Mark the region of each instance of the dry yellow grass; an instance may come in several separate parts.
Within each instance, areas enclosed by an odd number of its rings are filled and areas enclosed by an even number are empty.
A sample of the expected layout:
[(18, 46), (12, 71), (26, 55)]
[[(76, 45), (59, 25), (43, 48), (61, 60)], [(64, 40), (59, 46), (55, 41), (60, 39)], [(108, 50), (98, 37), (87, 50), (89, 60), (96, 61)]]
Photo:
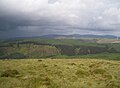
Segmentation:
[[(0, 76), (1, 74), (0, 81), (0, 88), (120, 88), (120, 61), (110, 61), (104, 60), (86, 59), (43, 59), (39, 60), (37, 59), (28, 59), (26, 60), (1, 60), (0, 63)], [(14, 74), (16, 73), (11, 71), (17, 71), (17, 74)], [(7, 73), (7, 77), (6, 75)]]
[(120, 40), (114, 39), (100, 39), (96, 42), (99, 43), (120, 43)]

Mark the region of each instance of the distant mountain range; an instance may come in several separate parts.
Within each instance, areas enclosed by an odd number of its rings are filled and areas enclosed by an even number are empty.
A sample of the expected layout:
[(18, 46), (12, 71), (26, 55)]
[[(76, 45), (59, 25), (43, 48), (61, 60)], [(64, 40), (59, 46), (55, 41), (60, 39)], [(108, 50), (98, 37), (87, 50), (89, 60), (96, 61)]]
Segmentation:
[(46, 35), (40, 36), (40, 38), (44, 38), (57, 39), (74, 39), (87, 38), (102, 38), (115, 39), (116, 38), (117, 39), (119, 37), (112, 35), (82, 35), (78, 34), (68, 35), (56, 35), (52, 34), (50, 35)]
[(47, 35), (38, 36), (26, 37), (19, 37), (13, 38), (9, 38), (10, 40), (19, 39), (33, 38), (41, 38), (54, 39), (75, 39), (88, 38), (101, 38), (104, 39), (102, 38), (111, 39), (120, 39), (120, 37), (119, 37), (112, 35), (92, 35), (88, 34), (84, 35), (77, 34), (67, 35), (60, 35), (54, 34), (51, 34)]

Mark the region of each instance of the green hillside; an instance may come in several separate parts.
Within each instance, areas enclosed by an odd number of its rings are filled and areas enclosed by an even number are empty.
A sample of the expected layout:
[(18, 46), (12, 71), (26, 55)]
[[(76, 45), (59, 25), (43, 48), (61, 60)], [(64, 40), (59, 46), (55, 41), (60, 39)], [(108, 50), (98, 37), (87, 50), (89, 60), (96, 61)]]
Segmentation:
[[(53, 39), (35, 38), (28, 38), (26, 39), (21, 39), (5, 40), (1, 40), (0, 43), (0, 59), (16, 59), (33, 58), (44, 58), (48, 57), (51, 58), (61, 58), (65, 57), (69, 58), (73, 57), (73, 58), (77, 57), (78, 58), (85, 58), (90, 57), (101, 58), (102, 55), (103, 57), (108, 59), (110, 57), (111, 57), (110, 59), (115, 59), (119, 60), (120, 54), (120, 44), (118, 43), (112, 44), (114, 43), (97, 43), (96, 41), (100, 40), (98, 39), (64, 39)], [(116, 55), (118, 56), (115, 56)]]

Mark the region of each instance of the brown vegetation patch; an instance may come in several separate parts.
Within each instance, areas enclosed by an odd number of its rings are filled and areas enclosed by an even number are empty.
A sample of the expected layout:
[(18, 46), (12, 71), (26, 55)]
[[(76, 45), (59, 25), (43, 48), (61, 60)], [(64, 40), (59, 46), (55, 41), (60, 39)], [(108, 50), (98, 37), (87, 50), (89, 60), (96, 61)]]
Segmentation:
[(14, 77), (20, 73), (16, 70), (7, 70), (1, 73), (1, 77)]

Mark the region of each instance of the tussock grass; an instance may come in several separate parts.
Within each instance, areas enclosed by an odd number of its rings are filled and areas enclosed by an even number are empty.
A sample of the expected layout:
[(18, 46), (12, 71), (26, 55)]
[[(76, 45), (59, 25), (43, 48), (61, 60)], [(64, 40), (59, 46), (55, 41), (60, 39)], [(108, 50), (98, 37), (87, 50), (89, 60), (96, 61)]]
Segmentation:
[(39, 59), (29, 59), (25, 60), (0, 60), (0, 88), (120, 88), (120, 61), (114, 61), (91, 59)]
[(16, 70), (7, 70), (1, 73), (1, 77), (14, 77), (20, 73)]

